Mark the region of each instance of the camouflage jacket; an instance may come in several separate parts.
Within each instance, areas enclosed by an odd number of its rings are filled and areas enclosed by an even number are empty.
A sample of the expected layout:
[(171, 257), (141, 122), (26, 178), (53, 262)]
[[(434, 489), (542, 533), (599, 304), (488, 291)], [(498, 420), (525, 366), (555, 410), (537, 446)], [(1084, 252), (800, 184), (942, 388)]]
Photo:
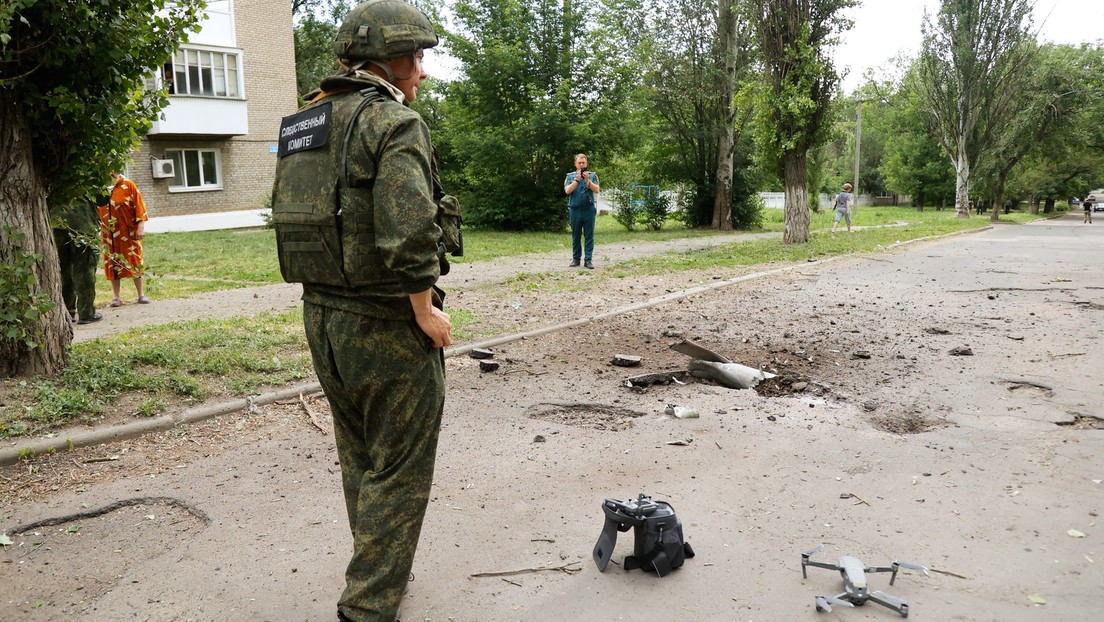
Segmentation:
[[(370, 231), (374, 238), (371, 259), (362, 258), (363, 262), (380, 264), (368, 281), (346, 287), (305, 282), (303, 301), (385, 319), (413, 319), (413, 313), (407, 296), (433, 287), (441, 274), (437, 251), (441, 230), (435, 221), (437, 213), (432, 180), (432, 149), (428, 127), (417, 113), (405, 105), (401, 92), (371, 73), (359, 72), (354, 76), (332, 77), (322, 83), (326, 96), (311, 105), (316, 107), (330, 101), (338, 128), (352, 123), (346, 162), (348, 197), (364, 197), (363, 201), (371, 204), (360, 213), (371, 214)], [(295, 154), (281, 159), (274, 188), (274, 203), (280, 200), (283, 184), (293, 184), (304, 176), (336, 177), (333, 171), (315, 171), (295, 166)], [(361, 90), (374, 87), (383, 98), (368, 105), (353, 119), (337, 119), (338, 115), (352, 116), (357, 108), (341, 101), (346, 98), (362, 99)], [(332, 156), (343, 148), (343, 136), (330, 136), (326, 148)], [(348, 228), (349, 206), (343, 204), (342, 208)]]

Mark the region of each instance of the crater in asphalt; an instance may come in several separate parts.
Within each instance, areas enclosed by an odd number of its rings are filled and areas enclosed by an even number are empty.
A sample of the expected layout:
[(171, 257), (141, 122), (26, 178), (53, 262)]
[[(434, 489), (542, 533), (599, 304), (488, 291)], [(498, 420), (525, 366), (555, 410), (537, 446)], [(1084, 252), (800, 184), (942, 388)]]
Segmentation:
[(905, 408), (902, 412), (878, 414), (869, 418), (872, 427), (885, 432), (902, 435), (923, 433), (947, 425), (943, 419), (925, 414), (919, 407), (914, 406)]
[(633, 419), (644, 415), (644, 413), (623, 408), (600, 404), (577, 403), (572, 404), (540, 403), (529, 407), (527, 414), (530, 418), (572, 426), (589, 428), (604, 431), (622, 431), (631, 429)]

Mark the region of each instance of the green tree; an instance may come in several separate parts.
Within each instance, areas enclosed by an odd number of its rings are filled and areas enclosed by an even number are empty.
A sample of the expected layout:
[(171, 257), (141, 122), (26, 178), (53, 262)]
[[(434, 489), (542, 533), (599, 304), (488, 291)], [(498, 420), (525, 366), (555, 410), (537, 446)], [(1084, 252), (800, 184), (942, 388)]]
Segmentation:
[[(87, 195), (105, 183), (111, 169), (121, 169), (138, 140), (167, 99), (164, 92), (148, 92), (144, 85), (155, 69), (165, 61), (193, 28), (205, 3), (198, 0), (10, 0), (0, 5), (0, 264), (19, 265), (24, 257), (35, 258), (20, 286), (0, 291), (0, 376), (51, 374), (64, 367), (72, 331), (63, 304), (48, 310), (27, 300), (60, 300), (60, 283), (56, 249), (48, 219), (47, 196), (54, 205)], [(20, 317), (13, 317), (12, 307), (27, 309)]]
[(887, 189), (893, 193), (911, 196), (913, 206), (922, 211), (930, 203), (941, 207), (954, 199), (955, 171), (942, 148), (934, 138), (922, 112), (922, 102), (916, 85), (917, 75), (916, 66), (912, 65), (905, 73), (896, 91), (889, 95), (886, 110), (886, 125), (892, 129), (892, 139), (886, 142), (884, 156), (878, 167)]
[(754, 45), (747, 16), (731, 0), (702, 2), (690, 0), (606, 0), (603, 14), (611, 23), (610, 30), (643, 78), (638, 92), (643, 112), (640, 116), (647, 131), (641, 164), (648, 183), (663, 182), (689, 185), (682, 207), (687, 224), (720, 228), (744, 227), (758, 219), (758, 205), (753, 200), (760, 178), (751, 161), (753, 150), (747, 126), (753, 109), (747, 87), (753, 80)]
[(338, 27), (351, 7), (349, 0), (312, 0), (310, 4), (296, 9), (297, 20), (294, 26), (293, 34), (296, 64), (296, 74), (297, 92), (301, 97), (317, 88), (322, 79), (335, 73), (336, 63), (334, 44)]
[(759, 99), (761, 136), (764, 156), (783, 180), (785, 195), (783, 242), (788, 244), (808, 242), (810, 220), (807, 189), (807, 155), (809, 150), (826, 142), (832, 125), (829, 115), (840, 79), (829, 57), (829, 48), (843, 31), (850, 28), (850, 22), (840, 17), (841, 11), (855, 5), (857, 0), (747, 0), (751, 21), (755, 24), (764, 68), (764, 79)]
[(606, 157), (620, 152), (628, 134), (629, 120), (623, 110), (630, 97), (633, 75), (618, 64), (617, 57), (600, 55), (603, 43), (595, 34), (597, 5), (548, 0), (458, 0), (454, 6), (459, 30), (445, 35), (451, 52), (461, 63), (463, 77), (445, 87), (438, 138), (450, 153), (452, 165), (445, 170), (450, 190), (459, 195), (465, 206), (465, 221), (470, 225), (508, 230), (562, 230), (567, 221), (563, 188), (564, 173), (571, 168), (576, 153), (586, 152), (597, 169)]
[(941, 0), (934, 24), (930, 15), (926, 14), (922, 28), (924, 39), (918, 66), (924, 112), (929, 126), (953, 164), (956, 172), (956, 215), (969, 219), (970, 178), (1013, 118), (1024, 105), (1018, 87), (1018, 76), (1027, 69), (1034, 47), (1031, 16), (1032, 0)]

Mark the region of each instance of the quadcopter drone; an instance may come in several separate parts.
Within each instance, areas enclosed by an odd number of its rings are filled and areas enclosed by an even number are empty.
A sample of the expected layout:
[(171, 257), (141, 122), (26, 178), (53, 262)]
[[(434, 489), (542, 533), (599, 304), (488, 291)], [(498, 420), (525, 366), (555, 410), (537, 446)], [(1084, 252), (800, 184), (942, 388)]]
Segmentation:
[(908, 603), (899, 598), (881, 591), (868, 591), (866, 573), (891, 572), (890, 585), (894, 583), (898, 570), (904, 568), (922, 571), (926, 576), (929, 570), (923, 566), (896, 560), (889, 566), (879, 566), (866, 567), (861, 560), (852, 556), (842, 556), (837, 564), (810, 561), (810, 557), (821, 549), (822, 544), (801, 554), (803, 578), (807, 578), (807, 565), (839, 571), (844, 581), (844, 592), (833, 597), (816, 596), (816, 611), (831, 611), (831, 605), (851, 607), (863, 605), (869, 600), (893, 610), (903, 617), (908, 617)]

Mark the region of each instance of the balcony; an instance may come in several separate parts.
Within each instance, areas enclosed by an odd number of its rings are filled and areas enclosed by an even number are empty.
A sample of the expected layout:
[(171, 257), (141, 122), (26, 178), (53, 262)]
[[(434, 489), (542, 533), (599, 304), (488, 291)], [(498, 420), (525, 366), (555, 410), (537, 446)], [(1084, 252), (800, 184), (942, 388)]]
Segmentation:
[(247, 102), (243, 99), (231, 99), (219, 97), (173, 96), (167, 107), (163, 109), (159, 119), (153, 123), (148, 135), (219, 136), (245, 135), (249, 132)]

